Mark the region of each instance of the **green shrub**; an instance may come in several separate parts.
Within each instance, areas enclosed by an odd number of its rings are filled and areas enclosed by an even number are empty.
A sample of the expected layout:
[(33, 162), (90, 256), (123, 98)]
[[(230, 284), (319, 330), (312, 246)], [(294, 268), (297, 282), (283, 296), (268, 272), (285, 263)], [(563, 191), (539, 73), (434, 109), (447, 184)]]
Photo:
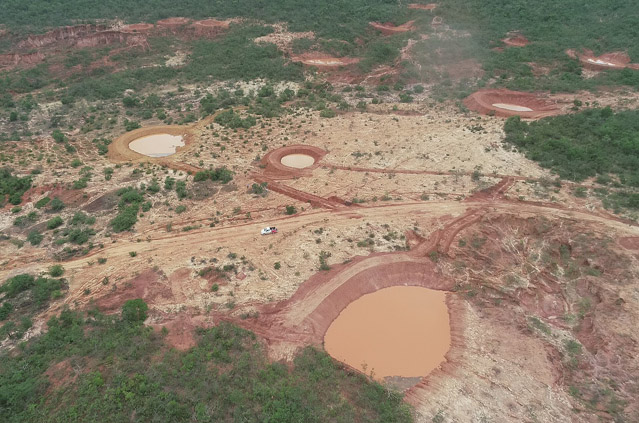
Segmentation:
[(52, 200), (51, 201), (49, 206), (52, 211), (60, 211), (65, 208), (65, 204), (57, 197), (56, 197)]
[(59, 277), (63, 275), (65, 269), (64, 268), (62, 265), (54, 265), (49, 268), (49, 274), (53, 277)]
[(95, 223), (95, 217), (91, 216), (88, 215), (80, 211), (77, 211), (70, 220), (69, 223), (70, 225), (75, 226), (83, 224), (86, 224), (91, 225)]
[(47, 196), (39, 200), (35, 203), (35, 207), (38, 209), (40, 209), (46, 206), (51, 200), (51, 198)]
[(54, 140), (58, 143), (63, 143), (67, 140), (66, 136), (59, 130), (57, 129), (53, 131), (51, 135)]
[(52, 230), (57, 228), (62, 225), (64, 224), (63, 219), (59, 216), (57, 216), (47, 221), (47, 229)]
[(336, 116), (337, 115), (335, 111), (335, 110), (328, 108), (323, 110), (320, 113), (320, 117), (327, 118), (332, 118)]
[(221, 167), (211, 170), (206, 170), (197, 172), (194, 177), (194, 182), (201, 182), (209, 179), (213, 181), (219, 181), (225, 184), (229, 182), (233, 179), (233, 173), (225, 167)]
[(246, 118), (241, 118), (238, 114), (234, 113), (232, 108), (217, 115), (214, 120), (216, 123), (224, 127), (232, 129), (242, 128), (247, 129), (255, 125), (256, 121), (255, 117), (251, 116), (247, 116)]
[(137, 221), (137, 216), (139, 209), (139, 204), (134, 204), (125, 207), (121, 209), (119, 213), (115, 218), (111, 220), (110, 224), (115, 232), (120, 232), (131, 229)]
[(5, 196), (9, 196), (9, 202), (14, 205), (20, 204), (23, 195), (31, 186), (32, 181), (30, 175), (22, 178), (12, 175), (10, 169), (6, 168), (0, 168), (0, 205), (4, 204)]
[(32, 230), (27, 236), (27, 239), (31, 244), (35, 246), (40, 244), (44, 237), (41, 233), (36, 230)]
[(5, 301), (0, 308), (0, 321), (2, 321), (6, 320), (14, 308), (13, 304), (7, 301)]
[(2, 285), (0, 287), (0, 292), (4, 292), (7, 298), (12, 298), (16, 296), (20, 293), (30, 289), (35, 285), (35, 279), (32, 275), (26, 274), (20, 274), (9, 279)]
[(297, 212), (297, 210), (295, 206), (291, 205), (287, 205), (286, 207), (285, 214), (290, 215), (296, 214)]
[(141, 324), (146, 319), (147, 315), (148, 307), (146, 303), (141, 299), (135, 299), (131, 300), (127, 300), (122, 307), (122, 320), (128, 323), (133, 324)]

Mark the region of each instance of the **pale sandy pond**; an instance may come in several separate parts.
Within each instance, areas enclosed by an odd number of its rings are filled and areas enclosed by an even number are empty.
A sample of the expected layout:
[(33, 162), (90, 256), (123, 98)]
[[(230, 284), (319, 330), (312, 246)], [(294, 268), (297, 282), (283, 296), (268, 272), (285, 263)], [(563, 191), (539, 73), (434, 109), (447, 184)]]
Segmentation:
[(314, 164), (315, 160), (312, 156), (307, 155), (303, 154), (290, 154), (283, 157), (280, 162), (284, 165), (290, 167), (299, 169), (308, 167)]
[(177, 148), (185, 145), (181, 135), (160, 134), (155, 134), (136, 139), (129, 144), (130, 149), (138, 153), (151, 157), (162, 157), (171, 155), (175, 153)]
[(513, 111), (528, 112), (533, 111), (533, 109), (523, 106), (516, 105), (503, 103), (493, 103), (492, 106), (504, 109)]

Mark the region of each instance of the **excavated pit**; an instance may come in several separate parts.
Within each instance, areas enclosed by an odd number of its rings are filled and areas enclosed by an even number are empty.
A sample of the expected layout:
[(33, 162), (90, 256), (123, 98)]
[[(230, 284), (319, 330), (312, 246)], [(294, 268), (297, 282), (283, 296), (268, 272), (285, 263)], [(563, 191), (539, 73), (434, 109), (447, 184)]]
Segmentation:
[(365, 295), (348, 305), (332, 323), (325, 335), (324, 342), (326, 351), (334, 358), (366, 374), (371, 375), (380, 382), (388, 379), (395, 380), (399, 378), (421, 378), (427, 375), (444, 361), (451, 342), (449, 315), (445, 299), (445, 292), (414, 286), (395, 286)]
[(529, 119), (537, 119), (562, 113), (562, 109), (552, 100), (543, 98), (536, 94), (506, 90), (488, 89), (478, 91), (472, 94), (464, 100), (464, 104), (470, 109), (479, 113), (504, 117), (508, 117), (517, 115)]
[(317, 147), (305, 145), (293, 145), (274, 150), (266, 154), (261, 161), (264, 169), (263, 173), (270, 178), (279, 179), (289, 179), (302, 176), (310, 176), (313, 170), (319, 165), (319, 162), (327, 152)]

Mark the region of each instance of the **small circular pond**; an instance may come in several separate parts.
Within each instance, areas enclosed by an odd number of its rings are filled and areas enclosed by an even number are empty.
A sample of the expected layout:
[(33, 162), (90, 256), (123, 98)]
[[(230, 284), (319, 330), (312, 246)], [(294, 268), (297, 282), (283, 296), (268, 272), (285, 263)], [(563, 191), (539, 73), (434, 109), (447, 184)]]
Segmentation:
[(326, 351), (333, 357), (379, 380), (395, 377), (409, 378), (424, 377), (444, 361), (451, 342), (449, 316), (444, 292), (420, 287), (408, 286), (398, 286), (383, 289), (364, 296), (348, 305), (331, 325), (325, 335), (324, 342)]
[(316, 160), (312, 156), (304, 154), (290, 154), (281, 158), (281, 164), (290, 167), (300, 169), (308, 167), (314, 164)]
[(175, 154), (177, 147), (183, 147), (185, 144), (181, 135), (159, 134), (155, 134), (142, 137), (135, 140), (128, 144), (129, 149), (141, 154), (151, 157), (163, 157)]

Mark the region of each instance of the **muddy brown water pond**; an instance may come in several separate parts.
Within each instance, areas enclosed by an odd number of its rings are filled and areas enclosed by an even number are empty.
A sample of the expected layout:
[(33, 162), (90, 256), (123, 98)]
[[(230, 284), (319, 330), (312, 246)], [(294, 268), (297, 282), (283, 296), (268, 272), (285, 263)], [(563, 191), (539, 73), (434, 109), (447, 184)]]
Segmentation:
[(155, 134), (136, 139), (129, 144), (129, 149), (141, 154), (151, 157), (163, 157), (171, 155), (175, 153), (177, 148), (185, 145), (181, 135), (159, 134)]
[(408, 378), (423, 377), (440, 365), (445, 359), (451, 341), (448, 308), (445, 302), (445, 292), (420, 287), (406, 286), (398, 286), (383, 289), (373, 293), (365, 295), (348, 305), (331, 325), (325, 335), (324, 342), (326, 351), (333, 357), (381, 381), (395, 377)]
[(307, 155), (303, 154), (290, 154), (281, 158), (281, 164), (290, 167), (299, 169), (308, 167), (314, 164), (315, 160), (312, 156)]

